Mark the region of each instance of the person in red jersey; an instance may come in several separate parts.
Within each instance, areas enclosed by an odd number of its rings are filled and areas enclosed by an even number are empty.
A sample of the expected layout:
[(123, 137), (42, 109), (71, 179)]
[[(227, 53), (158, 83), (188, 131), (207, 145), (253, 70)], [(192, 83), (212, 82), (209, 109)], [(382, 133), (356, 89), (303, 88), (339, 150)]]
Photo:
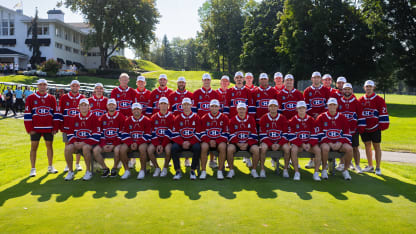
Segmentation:
[(152, 107), (150, 99), (151, 91), (146, 89), (146, 81), (144, 76), (138, 76), (136, 80), (136, 84), (137, 86), (136, 90), (137, 94), (136, 101), (142, 105), (143, 109), (143, 115), (144, 115), (150, 118), (152, 114)]
[[(177, 81), (177, 90), (171, 94), (170, 94), (168, 98), (171, 109), (172, 112), (174, 116), (178, 116), (179, 114), (183, 113), (182, 102), (183, 98), (187, 97), (191, 99), (192, 101), (193, 95), (191, 91), (186, 90), (186, 81), (185, 77), (179, 77)], [(195, 110), (192, 111), (195, 112)]]
[(321, 162), (321, 150), (318, 143), (318, 135), (316, 121), (310, 116), (306, 114), (307, 107), (306, 102), (302, 101), (298, 101), (296, 107), (298, 113), (289, 120), (289, 131), (288, 138), (291, 144), (291, 161), (294, 167), (295, 173), (299, 171), (298, 164), (298, 158), (297, 156), (298, 152), (306, 151), (314, 154), (315, 158), (314, 157), (315, 171), (312, 178), (316, 181), (321, 181), (319, 174), (319, 170)]
[[(122, 113), (116, 110), (117, 104), (115, 99), (109, 99), (107, 104), (107, 108), (108, 112), (99, 118), (100, 123), (99, 124), (101, 132), (100, 144), (96, 146), (93, 150), (93, 154), (94, 158), (101, 166), (103, 168), (101, 177), (105, 178), (109, 176), (115, 178), (118, 174), (117, 167), (120, 161), (121, 134), (121, 131), (124, 125), (125, 117)], [(114, 152), (114, 164), (111, 173), (105, 162), (101, 152)]]
[(272, 88), (269, 84), (269, 79), (267, 74), (265, 73), (261, 73), (259, 77), (259, 82), (260, 86), (255, 90), (252, 92), (253, 96), (253, 102), (255, 103), (256, 109), (255, 120), (256, 118), (256, 123), (259, 123), (261, 117), (267, 113), (268, 113), (268, 107), (269, 101), (273, 99), (277, 99), (277, 94), (276, 90)]
[(293, 75), (289, 74), (287, 74), (284, 79), (284, 84), (285, 88), (277, 95), (278, 97), (277, 99), (280, 105), (280, 110), (281, 112), (288, 120), (297, 114), (296, 107), (298, 101), (302, 101), (304, 100), (303, 95), (300, 91), (294, 88), (294, 79)]
[(237, 103), (237, 108), (238, 114), (230, 119), (229, 124), (229, 133), (230, 131), (229, 139), (229, 143), (227, 147), (227, 159), (230, 170), (227, 175), (227, 178), (232, 178), (235, 176), (234, 167), (234, 153), (237, 151), (247, 151), (251, 153), (253, 158), (254, 159), (259, 157), (259, 148), (257, 144), (258, 140), (255, 119), (251, 116), (247, 115), (247, 105), (243, 102)]
[(92, 97), (88, 98), (88, 100), (90, 104), (90, 110), (98, 117), (102, 116), (103, 115), (107, 112), (107, 104), (108, 98), (103, 96), (104, 94), (104, 88), (102, 83), (96, 83), (94, 89), (94, 93)]
[[(85, 98), (83, 94), (79, 94), (80, 84), (78, 80), (72, 80), (70, 84), (70, 92), (62, 96), (59, 101), (59, 110), (62, 116), (61, 122), (60, 129), (62, 133), (63, 141), (67, 146), (68, 142), (67, 132), (70, 130), (69, 127), (72, 118), (76, 116), (79, 112), (78, 106), (81, 99)], [(76, 158), (76, 170), (81, 172), (82, 168), (80, 162), (81, 155), (77, 153)], [(67, 166), (64, 170), (65, 173), (69, 170)]]
[[(260, 120), (259, 136), (261, 144), (260, 145), (260, 163), (261, 167), (260, 176), (262, 178), (266, 178), (265, 166), (264, 165), (266, 158), (266, 154), (268, 150), (276, 151), (281, 149), (284, 153), (284, 162), (285, 160), (283, 176), (288, 178), (288, 169), (290, 157), (290, 149), (289, 142), (287, 137), (288, 131), (288, 121), (284, 115), (278, 113), (279, 105), (277, 99), (271, 99), (268, 104), (269, 112), (262, 116)], [(258, 178), (259, 176), (254, 166), (251, 173), (254, 178)], [(253, 158), (253, 165), (258, 165), (259, 158)]]
[(229, 120), (227, 116), (219, 111), (220, 107), (220, 102), (216, 99), (210, 100), (210, 112), (204, 115), (201, 120), (201, 172), (200, 179), (206, 179), (206, 165), (208, 158), (208, 154), (209, 150), (214, 150), (218, 151), (219, 155), (219, 167), (217, 173), (217, 179), (221, 180), (224, 179), (223, 173), (225, 160), (226, 160), (226, 150), (228, 139), (228, 128)]
[(129, 87), (128, 85), (130, 78), (128, 74), (126, 73), (122, 73), (119, 77), (119, 81), (120, 85), (112, 90), (110, 97), (116, 100), (117, 102), (117, 110), (121, 112), (124, 116), (128, 117), (132, 115), (131, 107), (132, 103), (136, 102), (137, 100), (136, 99), (137, 93), (134, 89)]
[(220, 111), (223, 112), (224, 112), (224, 106), (226, 102), (226, 97), (227, 91), (229, 87), (230, 83), (230, 79), (229, 76), (225, 75), (223, 75), (220, 80), (220, 87), (217, 91), (217, 92), (219, 95), (220, 106)]
[(280, 72), (276, 72), (274, 75), (274, 80), (275, 84), (274, 88), (276, 91), (278, 95), (281, 91), (282, 91), (284, 87), (283, 80), (283, 74)]
[(345, 167), (342, 173), (345, 180), (351, 180), (348, 170), (351, 160), (353, 156), (353, 150), (351, 144), (351, 137), (349, 123), (348, 119), (341, 113), (337, 112), (338, 104), (337, 100), (334, 98), (330, 98), (327, 103), (328, 107), (328, 111), (323, 113), (319, 115), (316, 121), (317, 125), (319, 129), (318, 137), (320, 141), (320, 144), (322, 156), (322, 170), (321, 177), (328, 180), (328, 174), (326, 169), (328, 158), (329, 152), (330, 150), (337, 151), (346, 153), (343, 156), (345, 164)]
[(203, 87), (200, 88), (196, 90), (193, 94), (193, 104), (196, 111), (197, 109), (197, 113), (200, 118), (204, 115), (210, 112), (210, 101), (213, 99), (219, 99), (219, 97), (218, 93), (211, 89), (211, 78), (210, 74), (206, 73), (202, 76)]
[(332, 89), (330, 95), (330, 97), (336, 98), (339, 101), (343, 96), (343, 87), (346, 82), (347, 84), (347, 82), (346, 78), (341, 76), (342, 77), (338, 77), (336, 81), (336, 89)]
[(48, 164), (48, 173), (55, 173), (59, 172), (53, 167), (53, 139), (59, 128), (60, 120), (62, 116), (58, 113), (55, 97), (47, 93), (48, 84), (45, 79), (39, 79), (37, 82), (37, 87), (38, 91), (26, 97), (24, 117), (24, 123), (26, 131), (30, 135), (31, 143), (30, 157), (31, 165), (30, 177), (36, 176), (36, 170), (35, 166), (40, 138), (43, 136), (47, 150)]
[(152, 106), (152, 114), (159, 112), (158, 106), (158, 102), (161, 97), (165, 97), (168, 98), (173, 92), (172, 90), (167, 87), (168, 78), (167, 78), (166, 74), (161, 74), (159, 77), (158, 81), (159, 83), (159, 87), (151, 92), (150, 99)]
[(322, 85), (327, 88), (329, 89), (330, 93), (331, 93), (336, 90), (331, 87), (333, 80), (331, 75), (329, 74), (324, 74), (322, 77)]
[(234, 81), (236, 82), (235, 86), (227, 90), (226, 102), (224, 106), (224, 114), (226, 114), (231, 118), (237, 115), (237, 104), (242, 102), (246, 104), (248, 108), (248, 114), (253, 116), (254, 118), (255, 112), (255, 108), (253, 100), (252, 94), (249, 89), (248, 89), (244, 86), (244, 82), (243, 73), (239, 71), (238, 73), (237, 71), (234, 77)]
[(125, 173), (120, 177), (123, 179), (127, 179), (130, 175), (128, 164), (128, 151), (139, 151), (140, 155), (140, 160), (141, 168), (136, 179), (140, 180), (144, 179), (146, 170), (147, 154), (147, 147), (150, 142), (151, 138), (151, 123), (149, 118), (143, 115), (143, 106), (139, 103), (134, 103), (132, 106), (133, 115), (129, 117), (125, 120), (124, 125), (122, 132), (121, 138), (123, 143), (120, 148), (120, 154), (123, 165), (125, 169)]
[(375, 173), (382, 176), (380, 167), (381, 165), (381, 131), (387, 130), (389, 126), (389, 117), (386, 104), (383, 98), (382, 98), (374, 92), (375, 88), (374, 82), (370, 80), (365, 82), (364, 87), (365, 95), (359, 98), (359, 101), (363, 109), (362, 114), (366, 121), (366, 126), (364, 131), (361, 135), (361, 138), (365, 145), (367, 159), (368, 161), (368, 166), (363, 169), (364, 172), (373, 172), (374, 170), (372, 156), (371, 144), (374, 147), (376, 163), (376, 168)]
[(245, 75), (244, 79), (245, 81), (245, 87), (249, 89), (252, 92), (256, 91), (257, 87), (253, 84), (254, 78), (253, 74), (251, 72), (247, 72)]
[(91, 152), (95, 145), (99, 144), (100, 140), (100, 129), (98, 117), (91, 112), (89, 104), (88, 99), (84, 98), (80, 100), (79, 107), (80, 112), (76, 116), (72, 118), (69, 126), (68, 137), (68, 143), (65, 147), (65, 157), (68, 169), (68, 173), (64, 180), (73, 180), (74, 176), (73, 165), (73, 154), (80, 151), (84, 158), (86, 165), (86, 172), (82, 180), (90, 180), (92, 177), (92, 173), (90, 170), (91, 166), (92, 152)]
[[(153, 177), (166, 177), (168, 173), (169, 162), (171, 158), (171, 147), (172, 145), (170, 140), (171, 132), (173, 127), (174, 119), (174, 115), (169, 111), (169, 100), (165, 97), (159, 98), (159, 112), (152, 115), (151, 120), (150, 118), (152, 131), (151, 138), (151, 142), (149, 143), (147, 151), (149, 159), (150, 159), (155, 167), (156, 168), (154, 172)], [(161, 172), (160, 168), (155, 157), (155, 152), (158, 154), (165, 153), (165, 157), (164, 166)]]
[(181, 114), (175, 117), (174, 123), (172, 131), (172, 157), (176, 173), (173, 179), (178, 181), (182, 176), (180, 165), (180, 155), (182, 151), (189, 150), (193, 153), (191, 169), (190, 174), (190, 179), (195, 181), (196, 177), (195, 171), (199, 163), (201, 152), (200, 140), (201, 124), (199, 116), (191, 111), (192, 105), (192, 100), (189, 98), (183, 98), (182, 104), (184, 112)]

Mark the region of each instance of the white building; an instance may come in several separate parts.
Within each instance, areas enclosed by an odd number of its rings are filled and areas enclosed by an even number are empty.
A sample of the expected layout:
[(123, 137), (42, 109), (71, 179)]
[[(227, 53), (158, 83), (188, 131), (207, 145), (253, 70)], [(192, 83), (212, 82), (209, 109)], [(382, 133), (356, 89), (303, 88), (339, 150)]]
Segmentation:
[[(42, 60), (55, 59), (62, 63), (64, 69), (70, 65), (75, 64), (78, 68), (83, 67), (90, 69), (94, 69), (100, 67), (100, 54), (98, 48), (94, 48), (84, 52), (82, 45), (91, 28), (86, 23), (68, 23), (64, 22), (64, 13), (60, 10), (48, 10), (48, 19), (43, 19), (39, 18), (38, 23), (38, 39), (41, 45), (40, 48)], [(32, 18), (23, 14), (21, 8), (15, 11), (0, 5), (0, 63), (10, 63), (19, 64), (19, 68), (25, 69), (33, 52), (29, 50), (29, 44), (32, 36), (27, 34)], [(113, 55), (120, 55), (124, 56), (124, 51), (122, 49), (113, 53)]]

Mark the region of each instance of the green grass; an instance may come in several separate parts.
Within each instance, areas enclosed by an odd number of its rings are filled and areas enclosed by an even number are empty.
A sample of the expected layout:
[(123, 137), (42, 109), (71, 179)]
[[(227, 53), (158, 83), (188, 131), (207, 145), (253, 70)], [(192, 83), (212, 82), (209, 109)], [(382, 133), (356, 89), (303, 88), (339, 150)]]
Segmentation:
[(164, 70), (163, 68), (152, 62), (147, 60), (135, 60), (138, 62), (138, 66), (142, 69), (148, 71), (159, 71)]

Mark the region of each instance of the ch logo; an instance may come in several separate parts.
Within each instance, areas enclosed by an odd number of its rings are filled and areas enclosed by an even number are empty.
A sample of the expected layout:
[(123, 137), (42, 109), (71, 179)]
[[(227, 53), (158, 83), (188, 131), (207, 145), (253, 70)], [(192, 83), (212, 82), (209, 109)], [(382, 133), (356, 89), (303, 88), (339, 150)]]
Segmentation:
[(200, 104), (201, 108), (201, 109), (206, 110), (208, 110), (210, 108), (210, 104), (207, 102), (203, 102)]
[(156, 131), (156, 135), (159, 137), (161, 137), (165, 136), (165, 133), (167, 128), (158, 128)]
[(296, 107), (296, 103), (292, 102), (287, 102), (285, 106), (285, 109), (290, 110), (294, 110)]
[(49, 114), (49, 112), (50, 112), (48, 108), (44, 107), (41, 107), (36, 109), (36, 113), (41, 116), (45, 116)]
[(248, 138), (248, 134), (246, 133), (240, 133), (237, 135), (239, 139), (247, 139)]

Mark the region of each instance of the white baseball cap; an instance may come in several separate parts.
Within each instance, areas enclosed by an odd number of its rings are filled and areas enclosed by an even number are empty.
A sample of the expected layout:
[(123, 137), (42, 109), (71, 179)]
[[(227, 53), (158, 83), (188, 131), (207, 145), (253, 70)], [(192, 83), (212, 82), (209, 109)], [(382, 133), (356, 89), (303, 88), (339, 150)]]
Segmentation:
[(89, 105), (89, 103), (88, 99), (84, 98), (80, 100), (79, 105), (83, 104), (84, 103), (88, 105)]
[(365, 86), (373, 86), (374, 88), (375, 84), (374, 81), (370, 80), (367, 80), (364, 85)]
[(273, 105), (279, 106), (278, 105), (278, 101), (276, 99), (273, 99), (269, 100), (268, 106)]
[(224, 75), (220, 78), (222, 79), (220, 80), (225, 79), (229, 81), (230, 80), (229, 76), (225, 75)]
[(353, 88), (351, 84), (352, 83), (344, 83), (343, 88), (351, 88), (352, 89)]
[(126, 73), (121, 73), (119, 77), (119, 78), (124, 77), (130, 78), (128, 74)]
[(187, 103), (192, 105), (192, 102), (190, 98), (185, 98), (182, 100), (182, 104), (183, 104)]
[(274, 78), (281, 77), (283, 78), (283, 74), (281, 72), (277, 72), (274, 74)]
[(240, 76), (243, 77), (244, 76), (243, 72), (239, 71), (237, 72), (236, 72), (234, 77)]
[(317, 71), (316, 71), (312, 73), (312, 77), (318, 76), (321, 77), (321, 73)]
[(268, 77), (267, 73), (261, 73), (259, 77), (259, 79), (268, 79)]
[(158, 103), (161, 104), (159, 103), (164, 103), (169, 104), (169, 102), (168, 98), (164, 97), (162, 97), (160, 98)]
[(337, 99), (335, 98), (329, 98), (327, 104), (327, 105), (331, 104), (335, 104), (338, 105)]
[(253, 77), (253, 74), (251, 72), (247, 72), (245, 75), (245, 77)]
[(132, 106), (132, 110), (138, 108), (138, 109), (142, 109), (143, 108), (141, 104), (139, 103), (133, 103)]
[(237, 109), (242, 108), (243, 108), (247, 109), (247, 105), (243, 102), (239, 102), (237, 105)]
[(202, 80), (208, 79), (211, 80), (211, 78), (210, 74), (206, 73), (204, 73), (202, 77)]
[(323, 79), (332, 79), (332, 76), (329, 74), (324, 74), (322, 78)]
[(116, 100), (114, 98), (110, 98), (109, 100), (108, 98), (107, 105), (112, 104), (117, 105)]
[(70, 84), (71, 85), (76, 84), (80, 85), (80, 82), (77, 80), (72, 80)]
[(37, 79), (37, 84), (39, 84), (43, 83), (48, 84), (47, 80), (45, 79), (39, 79), (38, 81)]
[(296, 108), (305, 107), (306, 109), (307, 106), (305, 101), (298, 101), (296, 107)]
[(178, 78), (177, 82), (185, 82), (186, 84), (186, 80), (185, 77), (182, 76)]
[(216, 99), (212, 99), (210, 102), (210, 106), (215, 106), (213, 105), (220, 106), (220, 102)]
[(166, 79), (167, 80), (168, 79), (166, 74), (160, 74), (159, 79), (158, 77), (159, 81), (161, 79)]
[(342, 82), (346, 83), (347, 81), (345, 77), (341, 76), (342, 77), (338, 77), (336, 82)]
[(94, 88), (99, 87), (103, 87), (103, 84), (101, 83), (96, 83), (94, 86)]
[(138, 76), (136, 80), (136, 82), (139, 81), (145, 81), (145, 77), (143, 76)]
[(287, 74), (284, 79), (285, 80), (290, 79), (294, 80), (294, 76), (291, 74)]

